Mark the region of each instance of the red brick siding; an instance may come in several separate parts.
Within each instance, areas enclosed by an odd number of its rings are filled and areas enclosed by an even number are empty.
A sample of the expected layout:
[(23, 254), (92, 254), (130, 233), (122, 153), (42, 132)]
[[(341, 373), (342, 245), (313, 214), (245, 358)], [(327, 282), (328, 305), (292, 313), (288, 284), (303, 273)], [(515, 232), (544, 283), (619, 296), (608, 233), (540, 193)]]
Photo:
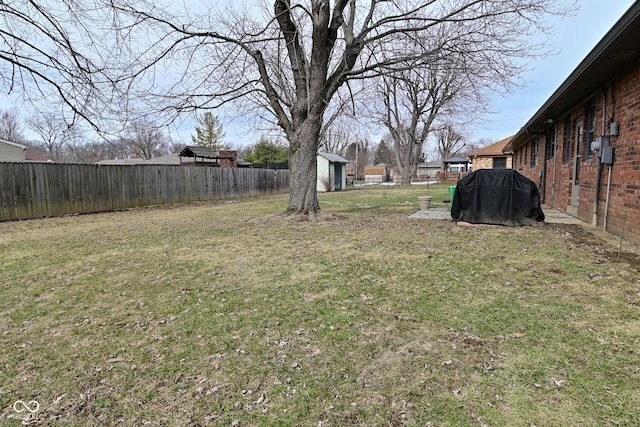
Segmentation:
[(237, 151), (233, 150), (220, 150), (219, 153), (220, 158), (219, 162), (221, 167), (230, 168), (237, 168)]
[[(602, 135), (608, 135), (611, 121), (620, 123), (619, 137), (612, 137), (610, 143), (615, 149), (615, 160), (611, 170), (611, 181), (606, 223), (606, 230), (619, 236), (625, 226), (624, 239), (640, 244), (640, 68), (618, 80), (611, 86), (606, 87), (589, 100), (596, 108), (594, 133), (596, 138)], [(565, 159), (565, 118), (561, 118), (556, 121), (554, 129), (548, 131), (556, 134), (555, 158), (547, 160), (547, 174), (545, 192), (545, 206), (565, 210), (571, 201), (571, 179), (573, 174), (571, 159)], [(584, 121), (582, 138), (579, 149), (580, 161), (580, 186), (578, 216), (588, 223), (592, 223), (598, 170), (598, 161), (596, 156), (589, 160), (585, 160), (585, 146), (587, 134), (588, 101), (568, 113), (571, 120), (571, 144), (575, 144), (576, 120), (582, 117)], [(531, 151), (531, 140), (516, 151), (514, 159), (514, 168), (537, 183), (541, 192), (542, 157), (544, 153), (542, 142), (543, 138), (539, 136), (539, 161), (536, 167), (530, 167)], [(600, 189), (597, 224), (600, 228), (604, 225), (609, 165), (603, 165)], [(603, 101), (605, 106), (604, 129), (603, 133)], [(573, 145), (568, 153), (573, 154)]]

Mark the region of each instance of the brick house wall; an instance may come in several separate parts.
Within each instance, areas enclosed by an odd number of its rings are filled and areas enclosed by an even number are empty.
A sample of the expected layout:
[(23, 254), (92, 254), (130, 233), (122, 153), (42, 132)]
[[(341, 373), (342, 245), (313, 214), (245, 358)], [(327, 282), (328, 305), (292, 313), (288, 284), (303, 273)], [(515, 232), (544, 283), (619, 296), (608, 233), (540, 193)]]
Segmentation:
[[(579, 169), (579, 191), (577, 208), (574, 212), (578, 218), (608, 231), (619, 236), (624, 226), (624, 238), (640, 244), (640, 68), (636, 68), (600, 90), (572, 110), (568, 111), (546, 130), (545, 135), (532, 135), (531, 139), (514, 152), (514, 169), (536, 182), (543, 197), (544, 206), (570, 211), (572, 198), (573, 157), (578, 143)], [(593, 137), (609, 136), (611, 122), (619, 123), (619, 136), (610, 136), (609, 143), (615, 150), (614, 165), (600, 165), (598, 154), (588, 149), (587, 144), (590, 110), (593, 117)], [(598, 171), (601, 167), (601, 174), (598, 198), (597, 216), (594, 212), (598, 179)], [(577, 125), (581, 119), (583, 124), (583, 133), (577, 137)], [(608, 186), (609, 170), (611, 179)], [(546, 161), (546, 174), (543, 170)]]
[[(503, 150), (507, 144), (511, 141), (512, 137), (512, 136), (492, 144), (470, 154), (469, 157), (472, 163), (472, 170), (485, 169), (504, 168), (509, 169), (513, 169), (513, 157), (511, 153), (505, 153)], [(501, 161), (497, 163), (496, 158)]]
[[(494, 157), (483, 157), (479, 156), (472, 159), (473, 166), (473, 170), (484, 169), (494, 169)], [(512, 160), (511, 156), (501, 156), (506, 158), (506, 169), (512, 169)]]
[(220, 167), (229, 168), (234, 168), (238, 167), (237, 160), (238, 156), (237, 151), (233, 150), (220, 150), (219, 153), (220, 158), (219, 161)]
[(612, 110), (615, 102), (614, 120), (620, 124), (619, 137), (612, 138), (611, 146), (615, 147), (615, 160), (611, 170), (611, 177), (610, 199), (608, 209), (607, 228), (618, 235), (625, 225), (625, 237), (640, 243), (640, 68), (636, 68), (634, 72), (615, 85), (614, 95), (607, 98), (608, 110)]

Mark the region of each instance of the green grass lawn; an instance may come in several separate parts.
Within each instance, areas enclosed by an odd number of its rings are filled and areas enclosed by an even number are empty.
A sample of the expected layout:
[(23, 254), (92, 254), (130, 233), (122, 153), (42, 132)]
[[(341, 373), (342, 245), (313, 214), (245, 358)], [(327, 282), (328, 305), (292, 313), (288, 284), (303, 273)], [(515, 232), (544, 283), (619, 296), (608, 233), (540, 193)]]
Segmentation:
[[(7, 223), (0, 223), (0, 425), (20, 425), (28, 411), (16, 412), (13, 403), (37, 401), (40, 409), (26, 421), (48, 425), (81, 426), (91, 425), (386, 426), (587, 426), (640, 425), (640, 276), (626, 255), (617, 260), (615, 250), (577, 226), (507, 227), (461, 227), (450, 221), (411, 220), (406, 217), (418, 208), (416, 195), (427, 193), (426, 186), (364, 188), (319, 195), (324, 214), (314, 221), (286, 217), (287, 194), (234, 201)], [(447, 185), (430, 186), (436, 208), (449, 196)]]

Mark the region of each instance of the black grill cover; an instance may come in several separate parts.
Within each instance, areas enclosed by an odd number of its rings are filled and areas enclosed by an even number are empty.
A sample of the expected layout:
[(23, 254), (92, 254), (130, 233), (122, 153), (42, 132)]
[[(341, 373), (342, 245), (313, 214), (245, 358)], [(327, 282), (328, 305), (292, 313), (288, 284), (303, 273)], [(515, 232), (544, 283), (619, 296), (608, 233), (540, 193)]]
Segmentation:
[(457, 221), (464, 221), (475, 224), (491, 224), (515, 226), (530, 225), (535, 221), (540, 222), (544, 221), (544, 214), (540, 206), (540, 199), (538, 189), (534, 182), (514, 170), (508, 169), (481, 169), (470, 174), (458, 181), (454, 194), (451, 211), (452, 218)]

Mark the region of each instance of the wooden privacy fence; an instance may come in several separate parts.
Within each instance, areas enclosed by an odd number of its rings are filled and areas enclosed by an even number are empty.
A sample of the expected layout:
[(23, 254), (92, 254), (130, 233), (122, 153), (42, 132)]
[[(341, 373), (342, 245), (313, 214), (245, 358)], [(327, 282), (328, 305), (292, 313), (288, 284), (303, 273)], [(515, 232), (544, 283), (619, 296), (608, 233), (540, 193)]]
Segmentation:
[(0, 163), (0, 221), (46, 217), (78, 213), (89, 213), (124, 209), (143, 206), (249, 196), (289, 191), (289, 170), (197, 167), (157, 165), (96, 165), (40, 163)]

